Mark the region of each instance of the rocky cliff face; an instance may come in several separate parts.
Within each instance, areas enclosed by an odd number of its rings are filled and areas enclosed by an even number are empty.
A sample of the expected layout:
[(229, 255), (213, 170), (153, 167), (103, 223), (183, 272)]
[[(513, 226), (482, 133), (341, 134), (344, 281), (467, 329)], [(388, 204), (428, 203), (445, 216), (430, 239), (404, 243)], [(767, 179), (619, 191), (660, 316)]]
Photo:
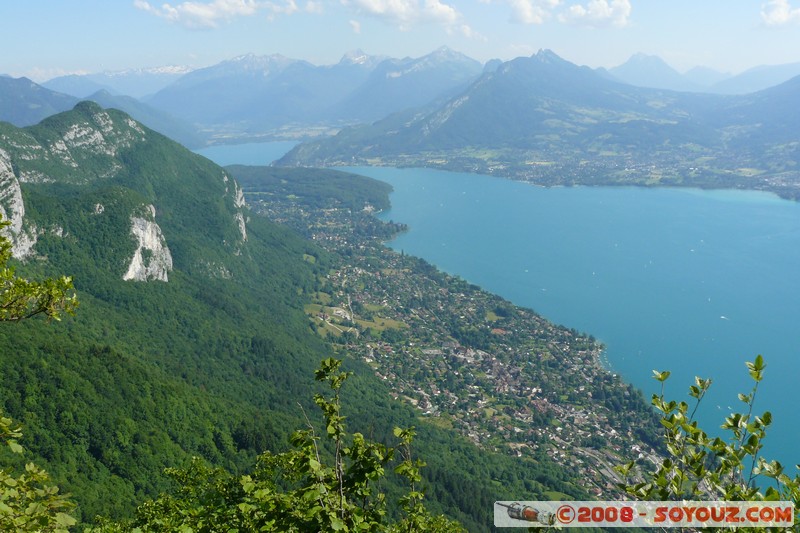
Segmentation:
[(19, 129), (12, 132), (0, 132), (0, 146), (6, 145), (15, 165), (15, 172), (22, 183), (48, 183), (54, 181), (80, 183), (87, 183), (99, 178), (109, 178), (115, 176), (124, 166), (117, 156), (123, 151), (147, 140), (147, 133), (143, 127), (127, 116), (115, 119), (111, 113), (90, 102), (83, 102), (71, 113), (75, 119), (63, 125), (60, 120), (64, 115), (58, 115), (49, 118), (36, 127), (36, 134), (32, 135), (30, 129)]
[(25, 206), (19, 181), (14, 173), (9, 154), (4, 150), (0, 148), (0, 214), (3, 220), (11, 222), (9, 226), (3, 230), (3, 234), (11, 240), (13, 246), (12, 251), (15, 258), (24, 258), (30, 255), (36, 242), (36, 231), (30, 231), (24, 227)]
[(123, 276), (123, 280), (142, 281), (156, 280), (168, 282), (168, 273), (173, 269), (172, 256), (160, 227), (155, 221), (156, 210), (152, 204), (146, 207), (147, 214), (143, 216), (131, 216), (131, 233), (137, 241), (137, 247), (126, 272)]
[(247, 241), (246, 223), (245, 214), (244, 216), (245, 200), (243, 190), (239, 187), (238, 183), (234, 180), (234, 204), (237, 210), (237, 212), (234, 217), (242, 237), (243, 242)]

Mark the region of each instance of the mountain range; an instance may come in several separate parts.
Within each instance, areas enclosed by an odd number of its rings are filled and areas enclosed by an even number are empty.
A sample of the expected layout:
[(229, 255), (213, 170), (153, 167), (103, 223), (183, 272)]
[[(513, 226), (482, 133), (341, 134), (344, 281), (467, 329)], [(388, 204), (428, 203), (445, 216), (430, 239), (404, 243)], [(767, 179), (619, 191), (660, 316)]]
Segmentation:
[(193, 70), (183, 66), (164, 66), (166, 67), (130, 69), (126, 70), (84, 74), (74, 74), (53, 78), (41, 84), (52, 90), (74, 96), (83, 99), (101, 90), (107, 91), (113, 94), (130, 96), (139, 99), (152, 95)]
[[(282, 164), (414, 164), (495, 173), (545, 183), (731, 184), (796, 193), (800, 77), (746, 96), (724, 96), (638, 87), (609, 79), (609, 74), (569, 63), (550, 51), (484, 66), (444, 48), (422, 58), (397, 60), (351, 53), (335, 66), (320, 67), (278, 56), (249, 56), (186, 74), (153, 96), (148, 107), (134, 99), (101, 91), (91, 94), (100, 104), (53, 92), (26, 79), (0, 78), (0, 212), (8, 221), (17, 271), (29, 277), (72, 274), (81, 304), (78, 315), (55, 325), (39, 321), (0, 325), (0, 383), (2, 411), (23, 424), (31, 453), (76, 500), (84, 520), (96, 514), (127, 517), (136, 504), (170, 486), (163, 468), (186, 465), (193, 455), (234, 472), (245, 472), (261, 450), (284, 450), (291, 430), (308, 426), (316, 386), (310, 380), (319, 361), (333, 350), (312, 330), (303, 308), (320, 290), (336, 259), (309, 240), (250, 212), (234, 175), (112, 106), (164, 118), (152, 110), (157, 104), (215, 132), (264, 132), (264, 128), (377, 119), (373, 124), (345, 128), (333, 138), (298, 146)], [(369, 366), (351, 357), (346, 363), (355, 373), (351, 399), (345, 401), (348, 421), (382, 442), (391, 438), (393, 426), (419, 425), (415, 448), (429, 465), (423, 470), (433, 506), (474, 530), (485, 530), (492, 501), (511, 498), (588, 497), (578, 481), (543, 453), (535, 459), (505, 455), (478, 448), (444, 424), (426, 423), (411, 407), (397, 400)], [(288, 198), (298, 196), (290, 186), (296, 177), (310, 191), (331, 189), (332, 171), (269, 169), (273, 187)], [(387, 205), (386, 188), (369, 203), (349, 189), (368, 188), (363, 177), (343, 179), (353, 208)], [(258, 177), (250, 175), (252, 189), (258, 191)]]
[[(449, 48), (442, 48), (422, 57), (399, 59), (368, 55), (359, 50), (348, 53), (337, 64), (320, 66), (279, 55), (261, 56), (249, 54), (196, 70), (183, 67), (169, 67), (65, 76), (50, 80), (34, 90), (27, 81), (30, 93), (27, 110), (15, 107), (15, 113), (29, 116), (3, 116), (9, 112), (0, 109), (0, 118), (18, 125), (30, 125), (50, 114), (68, 109), (75, 103), (64, 95), (101, 101), (102, 105), (121, 108), (149, 126), (189, 146), (196, 147), (206, 143), (228, 143), (252, 140), (305, 138), (334, 133), (343, 126), (374, 122), (394, 113), (443, 101), (461, 91), (483, 74), (495, 71), (504, 62), (494, 59), (484, 65)], [(728, 94), (752, 93), (781, 83), (800, 73), (800, 64), (757, 67), (735, 76), (699, 67), (682, 74), (657, 57), (637, 53), (623, 64), (608, 70), (595, 69), (600, 76), (634, 86), (685, 92)], [(9, 89), (10, 79), (4, 79), (0, 88), (0, 100)], [(46, 87), (60, 94), (43, 96)]]
[(645, 88), (617, 82), (594, 70), (573, 64), (544, 49), (531, 57), (514, 59), (483, 75), (468, 88), (440, 105), (394, 115), (371, 125), (347, 128), (334, 137), (302, 144), (277, 163), (287, 165), (381, 164), (427, 166), (491, 173), (547, 184), (669, 184), (697, 186), (763, 188), (796, 198), (798, 100), (800, 96), (800, 76), (778, 86), (748, 95), (716, 95)]
[(0, 77), (0, 120), (22, 127), (35, 124), (54, 114), (71, 109), (82, 99), (91, 100), (105, 107), (122, 110), (149, 127), (189, 147), (199, 147), (205, 143), (205, 137), (192, 125), (144, 103), (132, 97), (112, 93), (104, 89), (97, 90), (84, 98), (58, 92), (24, 78)]
[(330, 66), (319, 66), (278, 55), (266, 56), (247, 55), (191, 72), (146, 100), (150, 105), (169, 112), (180, 118), (217, 132), (258, 134), (285, 128), (316, 126), (321, 124), (336, 125), (376, 120), (393, 112), (422, 105), (466, 85), (481, 73), (482, 64), (446, 47), (420, 58), (390, 59), (372, 57), (357, 51), (347, 55), (338, 63)]
[(51, 115), (70, 109), (77, 103), (78, 99), (69, 95), (55, 92), (47, 89), (26, 78), (14, 78), (0, 75), (0, 120), (9, 122), (18, 126), (25, 126), (32, 125)]
[(669, 65), (661, 57), (639, 53), (634, 55), (621, 65), (608, 69), (608, 73), (616, 80), (637, 86), (679, 91), (702, 92), (717, 94), (747, 94), (763, 90), (783, 83), (800, 74), (800, 62), (780, 65), (762, 65), (751, 68), (735, 75), (721, 72), (705, 67), (695, 67), (685, 73), (681, 73)]
[[(85, 98), (122, 109), (148, 125), (190, 146), (210, 139), (214, 142), (228, 142), (265, 136), (294, 138), (320, 127), (324, 131), (344, 125), (377, 120), (394, 112), (427, 104), (463, 88), (481, 74), (483, 67), (480, 63), (448, 48), (441, 48), (423, 57), (399, 59), (368, 55), (358, 50), (346, 54), (337, 64), (321, 66), (279, 55), (261, 56), (250, 54), (234, 58), (206, 68), (189, 71), (173, 68), (164, 72), (138, 71), (89, 75), (73, 75), (56, 78), (45, 83), (43, 87), (79, 98)], [(32, 124), (48, 115), (44, 109), (24, 124)], [(68, 109), (74, 100), (55, 110), (48, 108), (49, 113)], [(147, 95), (139, 86), (153, 91)]]

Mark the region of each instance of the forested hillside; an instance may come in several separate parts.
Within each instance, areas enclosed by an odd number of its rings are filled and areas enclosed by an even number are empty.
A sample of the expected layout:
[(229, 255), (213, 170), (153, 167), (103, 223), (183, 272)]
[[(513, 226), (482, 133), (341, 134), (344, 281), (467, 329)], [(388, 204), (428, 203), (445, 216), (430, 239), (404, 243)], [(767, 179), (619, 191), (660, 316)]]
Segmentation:
[[(77, 517), (90, 522), (95, 515), (129, 516), (138, 503), (171, 487), (163, 468), (187, 466), (193, 455), (238, 474), (251, 470), (257, 453), (287, 449), (290, 432), (321, 420), (313, 404), (314, 370), (331, 348), (311, 330), (302, 308), (325, 280), (332, 260), (326, 252), (289, 230), (248, 212), (239, 186), (226, 171), (119, 113), (81, 102), (73, 111), (52, 117), (38, 126), (21, 129), (4, 124), (0, 128), (0, 170), (3, 214), (13, 222), (8, 234), (15, 243), (19, 274), (36, 278), (66, 273), (73, 276), (80, 303), (76, 316), (57, 322), (0, 323), (0, 409), (23, 425), (31, 459), (50, 471), (58, 484), (78, 503)], [(445, 512), (473, 531), (485, 530), (491, 520), (492, 502), (499, 498), (538, 498), (553, 490), (581, 498), (586, 495), (578, 481), (546, 458), (519, 459), (482, 450), (454, 432), (425, 423), (411, 407), (391, 397), (389, 389), (366, 365), (346, 356), (346, 369), (355, 371), (343, 400), (349, 428), (384, 442), (393, 441), (393, 427), (419, 426), (414, 450), (429, 463), (423, 472), (432, 510)], [(381, 489), (390, 496), (399, 490), (391, 477)]]

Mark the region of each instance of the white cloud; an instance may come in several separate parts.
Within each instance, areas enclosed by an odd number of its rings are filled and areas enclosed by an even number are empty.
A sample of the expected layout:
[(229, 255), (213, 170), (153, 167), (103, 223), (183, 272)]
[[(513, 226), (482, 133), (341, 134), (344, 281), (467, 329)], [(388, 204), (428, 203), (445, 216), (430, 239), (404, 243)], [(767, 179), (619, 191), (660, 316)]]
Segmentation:
[(477, 32), (468, 24), (458, 24), (456, 25), (452, 25), (445, 28), (446, 33), (451, 36), (460, 36), (472, 40), (482, 42), (488, 42), (488, 39), (483, 35)]
[(456, 24), (461, 20), (462, 16), (454, 7), (439, 0), (341, 0), (342, 4), (355, 10), (356, 12), (385, 20), (407, 30), (413, 23), (435, 23), (450, 26)]
[(319, 1), (309, 0), (306, 4), (304, 10), (305, 12), (318, 15), (324, 13), (324, 7), (323, 2)]
[(359, 21), (355, 20), (349, 20), (349, 23), (352, 29), (355, 34), (360, 34), (361, 32), (361, 25)]
[(527, 24), (542, 24), (550, 17), (553, 10), (560, 4), (560, 0), (506, 0), (512, 9), (512, 21)]
[(483, 42), (488, 42), (487, 37), (477, 32), (467, 24), (463, 24), (458, 27), (458, 31), (466, 38), (475, 40)]
[(579, 4), (572, 5), (563, 13), (559, 15), (559, 20), (562, 22), (593, 27), (624, 27), (628, 25), (632, 8), (629, 0), (590, 0), (587, 4), (583, 5)]
[(279, 14), (292, 14), (298, 10), (295, 0), (287, 0), (282, 3), (278, 3), (249, 0), (215, 0), (208, 2), (186, 1), (173, 5), (168, 3), (164, 3), (158, 7), (151, 5), (147, 0), (134, 0), (135, 7), (170, 21), (192, 29), (207, 29), (217, 27), (220, 22), (227, 21), (244, 16), (251, 16), (262, 10), (270, 12), (272, 17)]
[(278, 15), (291, 15), (299, 10), (294, 0), (286, 0), (283, 4), (279, 4), (271, 2), (265, 2), (262, 6), (270, 12), (268, 19), (273, 20)]
[(771, 0), (762, 4), (761, 15), (762, 21), (769, 26), (783, 26), (800, 21), (800, 8), (793, 8), (788, 0)]

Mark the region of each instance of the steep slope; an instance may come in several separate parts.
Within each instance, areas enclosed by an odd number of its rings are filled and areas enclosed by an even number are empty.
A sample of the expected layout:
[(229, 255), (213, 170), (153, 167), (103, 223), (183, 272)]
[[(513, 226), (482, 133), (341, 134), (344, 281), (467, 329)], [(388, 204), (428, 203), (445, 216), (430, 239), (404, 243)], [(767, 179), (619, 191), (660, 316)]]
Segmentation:
[[(240, 188), (222, 172), (162, 136), (145, 128), (126, 115), (114, 110), (104, 110), (94, 103), (82, 101), (71, 113), (54, 116), (27, 130), (5, 131), (3, 136), (14, 172), (20, 183), (29, 183), (33, 192), (50, 188), (52, 183), (82, 196), (86, 193), (124, 187), (132, 192), (124, 196), (130, 204), (135, 195), (145, 211), (149, 212), (174, 233), (173, 257), (180, 268), (190, 272), (206, 259), (237, 250), (246, 239), (244, 201)], [(188, 173), (201, 173), (204, 178), (188, 190), (180, 178)], [(44, 219), (32, 220), (28, 227), (48, 227), (60, 222), (43, 212)], [(189, 252), (197, 241), (215, 243), (216, 250), (204, 247), (196, 252)], [(179, 192), (187, 195), (177, 206), (171, 201)], [(216, 173), (215, 180), (207, 178)], [(103, 206), (96, 208), (102, 214)]]
[(0, 326), (0, 390), (4, 411), (25, 425), (32, 449), (79, 502), (84, 519), (97, 513), (126, 514), (141, 497), (167, 487), (162, 468), (181, 465), (190, 455), (200, 455), (215, 463), (244, 466), (260, 446), (279, 446), (287, 432), (285, 390), (305, 390), (321, 346), (308, 334), (297, 293), (313, 286), (315, 266), (302, 258), (317, 253), (310, 244), (264, 220), (249, 220), (239, 185), (220, 168), (117, 111), (105, 111), (94, 103), (83, 102), (70, 111), (23, 130), (5, 124), (0, 132), (0, 166), (6, 215), (15, 222), (11, 229), (17, 255), (29, 258), (19, 269), (34, 275), (65, 271), (74, 276), (81, 303), (80, 315), (56, 328), (42, 322)]
[(70, 109), (77, 103), (77, 98), (49, 90), (37, 84), (26, 78), (15, 78), (0, 76), (0, 121), (5, 121), (21, 127), (35, 124), (50, 115)]
[[(25, 248), (26, 261), (18, 264), (18, 273), (34, 277), (63, 273), (73, 275), (81, 304), (77, 316), (54, 325), (35, 321), (0, 325), (0, 407), (25, 426), (27, 447), (79, 504), (79, 515), (86, 521), (98, 514), (126, 516), (138, 502), (165, 489), (169, 483), (163, 474), (164, 467), (185, 466), (192, 455), (237, 472), (252, 468), (254, 455), (266, 449), (285, 450), (290, 432), (318, 420), (312, 398), (314, 368), (332, 350), (310, 328), (303, 307), (329, 272), (332, 258), (309, 241), (246, 210), (241, 189), (226, 171), (119, 112), (86, 102), (26, 129), (0, 124), (0, 193), (7, 216), (15, 217), (15, 249)], [(357, 373), (344, 394), (349, 426), (388, 443), (394, 426), (423, 425), (415, 450), (431, 464), (424, 472), (433, 493), (432, 508), (459, 518), (473, 530), (484, 530), (494, 498), (542, 497), (549, 488), (584, 497), (586, 493), (549, 463), (524, 461), (522, 466), (542, 468), (531, 479), (517, 476), (521, 460), (480, 450), (463, 438), (421, 421), (410, 407), (392, 399), (385, 384), (366, 366), (351, 358), (346, 365)], [(384, 489), (391, 494), (395, 489), (391, 481)], [(491, 479), (509, 480), (501, 486)]]
[(204, 143), (204, 136), (193, 126), (162, 111), (128, 96), (116, 95), (104, 90), (89, 94), (85, 99), (95, 102), (108, 109), (112, 108), (123, 111), (139, 122), (156, 131), (190, 148), (201, 147)]
[(735, 150), (739, 158), (757, 168), (765, 169), (771, 173), (795, 172), (800, 158), (800, 148), (797, 141), (797, 126), (800, 122), (800, 75), (779, 85), (754, 93), (727, 99), (725, 104), (713, 116), (714, 123), (718, 126), (731, 150)]
[(379, 64), (370, 74), (369, 78), (334, 108), (331, 113), (334, 118), (350, 121), (375, 121), (397, 111), (421, 106), (461, 89), (478, 77), (483, 69), (480, 63), (462, 54), (444, 47), (420, 58), (388, 59)]

